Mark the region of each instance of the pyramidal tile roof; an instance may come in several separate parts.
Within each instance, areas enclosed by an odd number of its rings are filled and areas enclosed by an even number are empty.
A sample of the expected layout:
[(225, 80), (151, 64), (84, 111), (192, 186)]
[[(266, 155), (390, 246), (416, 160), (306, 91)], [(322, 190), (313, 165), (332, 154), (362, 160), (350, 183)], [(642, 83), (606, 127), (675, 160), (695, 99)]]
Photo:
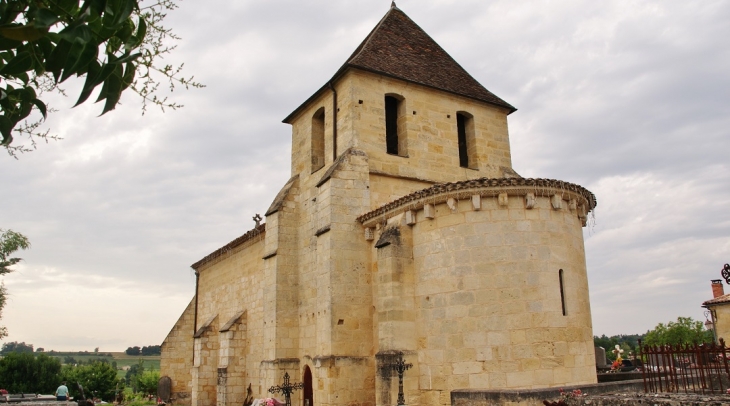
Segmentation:
[(422, 29), (403, 12), (393, 4), (390, 9), (327, 84), (321, 88), (287, 117), (283, 120), (286, 124), (303, 108), (350, 68), (360, 69), (418, 84), (503, 107), (514, 113), (516, 108), (487, 90), (468, 73)]

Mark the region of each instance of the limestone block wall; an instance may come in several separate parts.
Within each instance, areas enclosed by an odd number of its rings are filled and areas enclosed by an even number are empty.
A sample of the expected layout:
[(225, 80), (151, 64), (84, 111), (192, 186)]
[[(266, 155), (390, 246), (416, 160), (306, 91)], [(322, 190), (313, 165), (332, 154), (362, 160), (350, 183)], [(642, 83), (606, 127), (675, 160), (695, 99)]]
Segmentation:
[(192, 338), (194, 325), (193, 326), (194, 312), (194, 297), (186, 308), (165, 339), (162, 344), (162, 349), (160, 361), (160, 367), (163, 374), (170, 377), (172, 382), (171, 393), (171, 402), (176, 405), (189, 406), (191, 403), (191, 373), (193, 350)]
[[(507, 124), (507, 110), (492, 105), (418, 85), (357, 70), (348, 70), (334, 85), (337, 95), (337, 153), (333, 152), (334, 92), (324, 92), (292, 119), (292, 150), (297, 152), (292, 154), (292, 175), (301, 175), (303, 190), (320, 179), (337, 157), (350, 147), (364, 151), (369, 159), (369, 169), (372, 174), (384, 176), (371, 183), (374, 187), (370, 209), (376, 208), (394, 199), (437, 182), (449, 182), (486, 177), (513, 176)], [(406, 138), (407, 152), (398, 156), (386, 153), (384, 99), (386, 94), (395, 94), (403, 98), (403, 116), (398, 120), (403, 133), (398, 136)], [(458, 112), (467, 112), (472, 116), (475, 139), (473, 146), (475, 152), (469, 168), (460, 168), (456, 117)], [(325, 166), (312, 173), (311, 157), (312, 142), (312, 118), (323, 107), (325, 112)]]
[[(350, 101), (342, 101), (345, 108), (350, 107), (353, 123), (351, 132), (341, 132), (342, 143), (347, 147), (357, 147), (369, 154), (371, 171), (403, 177), (419, 178), (440, 182), (456, 181), (484, 177), (503, 177), (502, 167), (512, 169), (507, 122), (507, 110), (498, 107), (441, 91), (362, 71), (352, 70), (339, 80), (349, 89)], [(402, 98), (405, 125), (398, 125), (406, 130), (399, 137), (407, 137), (407, 152), (396, 155), (387, 154), (385, 143), (385, 118), (384, 97), (388, 94), (395, 94)], [(466, 112), (473, 116), (476, 152), (469, 165), (472, 169), (460, 167), (457, 130), (457, 112)]]
[[(500, 207), (496, 198), (483, 199), (481, 211), (471, 210), (472, 201), (460, 200), (454, 211), (445, 204), (437, 205), (435, 219), (418, 218), (414, 230), (414, 259), (417, 275), (416, 300), (422, 308), (418, 318), (419, 336), (424, 337), (426, 350), (419, 354), (423, 389), (448, 391), (461, 388), (533, 388), (595, 382), (595, 365), (581, 222), (571, 210), (553, 209), (548, 198), (537, 198), (535, 208), (526, 209), (524, 199), (512, 198), (506, 207)], [(564, 286), (561, 290), (559, 272), (562, 268)], [(563, 315), (562, 289), (566, 311)], [(433, 370), (441, 371), (434, 380)]]
[(714, 321), (715, 334), (717, 339), (724, 338), (726, 345), (730, 345), (730, 303), (722, 303), (724, 304), (715, 305), (710, 307), (713, 313)]
[[(414, 366), (406, 375), (406, 398), (425, 404), (449, 404), (449, 392), (459, 389), (526, 389), (592, 383), (596, 380), (587, 278), (582, 232), (587, 210), (596, 204), (590, 193), (573, 185), (556, 182), (561, 188), (544, 187), (554, 181), (502, 179), (444, 185), (421, 191), (360, 217), (367, 234), (374, 234), (373, 249), (377, 258), (375, 296), (378, 353), (401, 352)], [(393, 380), (386, 376), (378, 381), (378, 404), (386, 405), (393, 394)], [(412, 254), (413, 290), (409, 291), (409, 248)], [(410, 343), (409, 324), (415, 322), (414, 344)], [(415, 316), (408, 304), (412, 298), (415, 303)]]
[[(255, 396), (266, 394), (267, 384), (259, 374), (260, 363), (264, 356), (263, 279), (262, 275), (265, 233), (261, 233), (238, 246), (198, 266), (199, 277), (198, 324), (199, 329), (208, 320), (218, 317), (215, 324), (199, 338), (195, 338), (196, 351), (200, 351), (200, 357), (195, 359), (202, 364), (193, 367), (193, 385), (199, 387), (200, 399), (194, 406), (218, 405), (217, 394), (222, 390), (228, 395), (225, 401), (226, 405), (240, 404), (246, 389), (250, 383)], [(219, 378), (225, 380), (226, 385), (219, 385)], [(226, 331), (220, 331), (224, 326)]]
[[(369, 208), (368, 169), (367, 156), (360, 151), (350, 149), (343, 152), (334, 165), (326, 166), (317, 177), (300, 175), (298, 254), (298, 271), (299, 351), (297, 357), (301, 361), (298, 374), (307, 365), (312, 370), (314, 398), (318, 405), (350, 404), (355, 401), (365, 406), (372, 397), (373, 368), (367, 368), (373, 362), (366, 357), (372, 356), (372, 316), (370, 276), (368, 270), (370, 256), (368, 243), (362, 238), (362, 228), (354, 219)], [(359, 382), (354, 385), (350, 377), (358, 377)], [(300, 394), (296, 394), (292, 401), (299, 401)]]

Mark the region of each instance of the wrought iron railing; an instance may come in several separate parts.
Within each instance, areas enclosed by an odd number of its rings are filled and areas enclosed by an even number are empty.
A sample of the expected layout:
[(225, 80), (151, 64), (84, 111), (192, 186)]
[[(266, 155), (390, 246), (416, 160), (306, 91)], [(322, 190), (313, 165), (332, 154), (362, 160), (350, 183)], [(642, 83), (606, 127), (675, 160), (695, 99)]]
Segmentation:
[(728, 358), (730, 351), (726, 348), (724, 340), (720, 339), (720, 344), (705, 344), (649, 346), (643, 345), (639, 340), (640, 357), (644, 364), (642, 370), (645, 392), (676, 392), (708, 394), (713, 393), (725, 393), (730, 386), (730, 371), (728, 363)]

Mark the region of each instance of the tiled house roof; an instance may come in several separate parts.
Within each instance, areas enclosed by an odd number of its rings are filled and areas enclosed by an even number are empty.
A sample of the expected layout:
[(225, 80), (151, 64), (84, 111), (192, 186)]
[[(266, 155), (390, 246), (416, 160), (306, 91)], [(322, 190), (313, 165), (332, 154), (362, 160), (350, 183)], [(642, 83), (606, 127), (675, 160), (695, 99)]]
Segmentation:
[(702, 306), (704, 307), (721, 304), (730, 303), (730, 294), (725, 294), (709, 300), (703, 302)]
[[(333, 82), (348, 69), (352, 68), (364, 70), (433, 88), (506, 108), (513, 113), (516, 108), (487, 90), (468, 73), (422, 29), (397, 7), (393, 6), (337, 72), (330, 81)], [(319, 90), (282, 121), (287, 123), (302, 109), (329, 87), (328, 83)]]

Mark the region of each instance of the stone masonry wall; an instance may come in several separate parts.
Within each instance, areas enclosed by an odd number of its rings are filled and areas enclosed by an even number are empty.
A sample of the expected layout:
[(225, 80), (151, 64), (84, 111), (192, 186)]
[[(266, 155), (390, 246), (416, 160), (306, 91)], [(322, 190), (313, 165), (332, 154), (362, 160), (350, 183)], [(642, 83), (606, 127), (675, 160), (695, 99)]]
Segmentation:
[[(371, 171), (401, 177), (417, 178), (439, 182), (449, 182), (484, 177), (503, 177), (503, 168), (512, 168), (507, 123), (507, 111), (501, 108), (444, 92), (362, 71), (353, 70), (342, 79), (343, 85), (350, 88), (349, 99), (343, 107), (352, 111), (352, 133), (342, 132), (343, 147), (356, 147), (368, 153)], [(384, 98), (386, 94), (396, 94), (403, 98), (405, 127), (405, 134), (399, 133), (399, 138), (406, 136), (407, 150), (405, 154), (393, 155), (387, 153), (385, 145), (385, 117)], [(461, 111), (473, 115), (476, 143), (476, 163), (470, 162), (471, 169), (460, 167), (457, 128), (457, 114)], [(388, 201), (373, 201), (374, 208)]]
[[(212, 261), (199, 267), (199, 282), (198, 327), (213, 317), (217, 316), (217, 328), (202, 337), (201, 351), (208, 351), (207, 355), (201, 353), (201, 362), (207, 362), (210, 367), (199, 370), (206, 376), (197, 376), (198, 380), (208, 382), (212, 387), (206, 396), (215, 398), (218, 391), (218, 366), (222, 361), (230, 365), (219, 365), (227, 368), (227, 382), (231, 396), (227, 400), (227, 405), (239, 405), (248, 384), (252, 384), (252, 389), (255, 396), (264, 396), (268, 387), (259, 375), (260, 362), (263, 358), (263, 280), (261, 273), (263, 266), (264, 247), (263, 240), (265, 232)], [(221, 333), (217, 330), (243, 312), (244, 313), (227, 332)], [(234, 348), (231, 352), (220, 353), (221, 350), (227, 351), (244, 342), (244, 348)], [(209, 399), (204, 404), (217, 404), (216, 399)], [(236, 375), (241, 370), (245, 371), (245, 375)], [(199, 403), (192, 406), (204, 406)]]
[(193, 350), (192, 340), (193, 332), (194, 305), (195, 299), (194, 297), (184, 311), (162, 344), (162, 349), (160, 361), (160, 367), (164, 374), (170, 377), (172, 382), (171, 393), (171, 400), (174, 405), (190, 406), (191, 386), (191, 373)]
[[(506, 206), (500, 206), (497, 198), (482, 198), (480, 210), (475, 210), (471, 198), (436, 206), (433, 219), (426, 218), (425, 210), (415, 213), (414, 238), (414, 260), (417, 271), (416, 300), (421, 310), (418, 314), (418, 334), (423, 351), (419, 352), (420, 390), (440, 392), (440, 404), (447, 404), (445, 393), (462, 388), (534, 388), (595, 382), (591, 321), (581, 222), (574, 211), (567, 208), (553, 209), (549, 197), (537, 197), (533, 209), (526, 209), (525, 197), (509, 197)], [(564, 270), (564, 288), (566, 312), (563, 316), (558, 272)]]

